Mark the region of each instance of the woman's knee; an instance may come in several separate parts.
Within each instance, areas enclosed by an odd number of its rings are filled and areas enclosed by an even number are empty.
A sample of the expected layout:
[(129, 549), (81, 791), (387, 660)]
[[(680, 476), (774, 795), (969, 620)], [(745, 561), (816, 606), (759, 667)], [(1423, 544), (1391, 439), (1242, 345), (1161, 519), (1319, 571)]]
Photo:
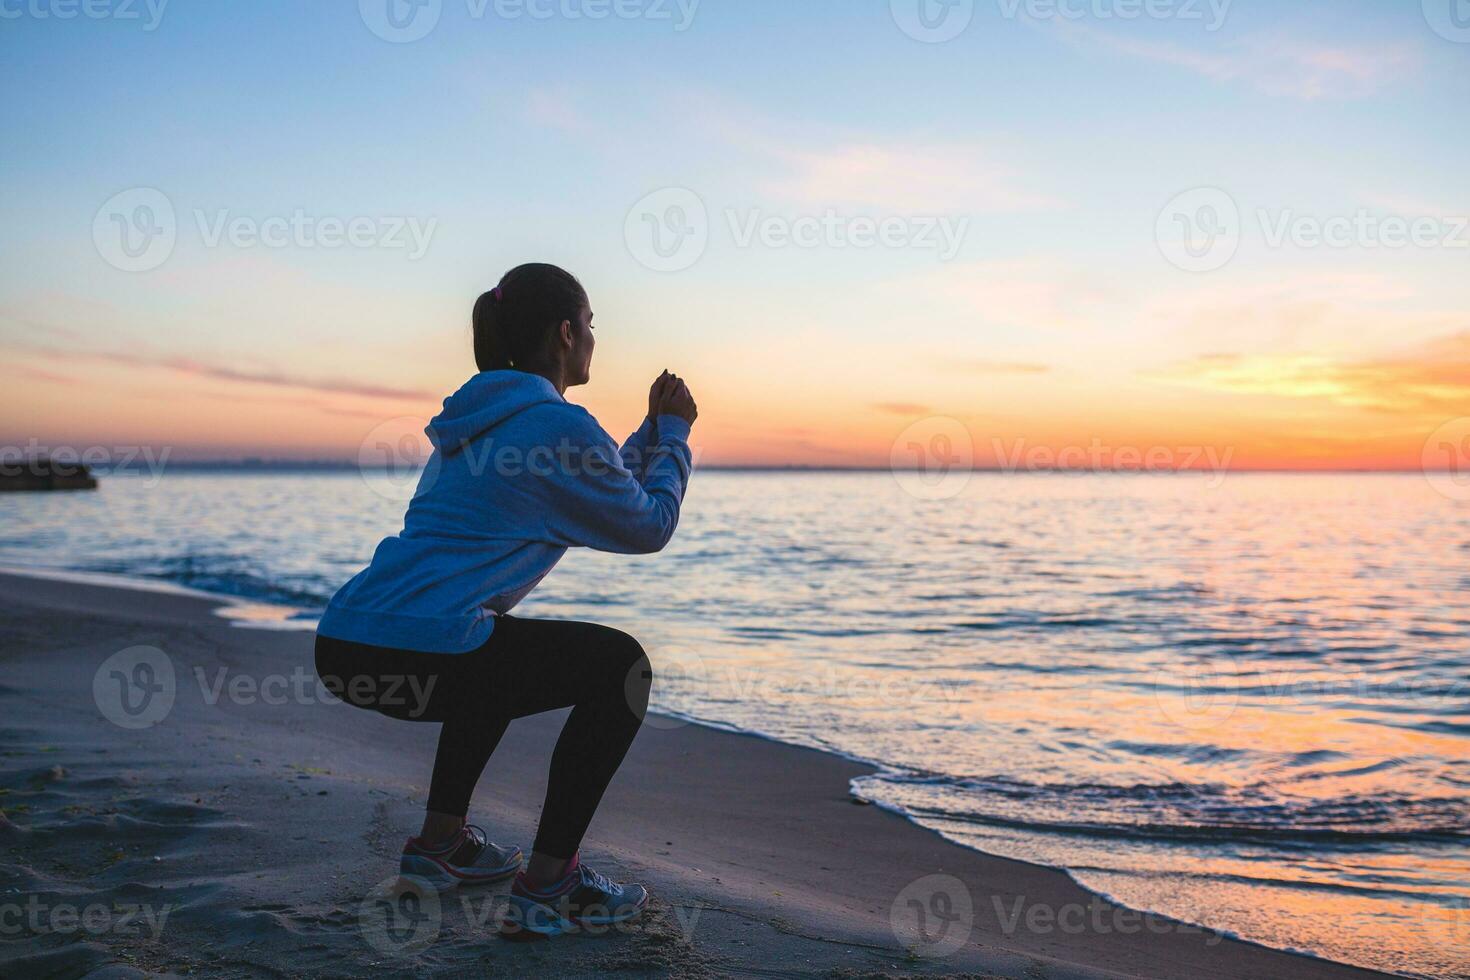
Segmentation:
[(653, 678), (651, 663), (642, 645), (635, 637), (619, 630), (607, 628), (604, 638), (606, 646), (603, 656), (608, 667), (608, 682), (619, 688), (631, 711), (641, 719), (646, 712)]

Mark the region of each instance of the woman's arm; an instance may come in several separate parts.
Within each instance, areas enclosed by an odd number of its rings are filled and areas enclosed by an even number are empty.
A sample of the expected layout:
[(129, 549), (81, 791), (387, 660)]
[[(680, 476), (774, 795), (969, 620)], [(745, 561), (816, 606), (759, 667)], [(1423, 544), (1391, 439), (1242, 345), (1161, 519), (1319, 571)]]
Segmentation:
[(647, 466), (657, 444), (658, 428), (655, 414), (647, 415), (641, 425), (624, 443), (618, 452), (624, 465), (641, 484), (644, 480)]
[(658, 431), (657, 420), (666, 397), (674, 385), (675, 379), (666, 368), (650, 387), (648, 412), (639, 428), (624, 443), (619, 452), (625, 466), (641, 484), (644, 480), (647, 464), (657, 444)]
[(677, 415), (663, 414), (656, 420), (657, 440), (644, 459), (641, 480), (624, 464), (617, 446), (591, 417), (577, 408), (581, 417), (571, 440), (576, 452), (569, 454), (570, 465), (537, 477), (541, 482), (540, 495), (545, 502), (544, 520), (550, 541), (567, 546), (582, 546), (615, 553), (642, 554), (657, 552), (667, 544), (677, 527), (680, 508), (692, 469), (692, 455), (688, 445), (689, 423)]

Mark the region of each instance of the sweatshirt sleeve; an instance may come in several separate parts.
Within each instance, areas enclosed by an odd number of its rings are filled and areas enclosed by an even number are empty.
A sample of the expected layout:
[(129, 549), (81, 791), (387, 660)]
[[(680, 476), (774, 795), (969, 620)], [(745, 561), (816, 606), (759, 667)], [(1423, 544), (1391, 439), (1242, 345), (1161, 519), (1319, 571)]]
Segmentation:
[(545, 525), (553, 542), (570, 547), (580, 546), (622, 554), (645, 554), (660, 551), (672, 537), (678, 522), (680, 508), (692, 469), (692, 457), (687, 441), (691, 427), (680, 417), (663, 414), (656, 422), (657, 441), (643, 459), (641, 481), (625, 464), (616, 444), (589, 415), (575, 438), (579, 452), (573, 457), (573, 465), (547, 478)]
[(639, 428), (628, 438), (620, 449), (619, 454), (625, 466), (641, 484), (644, 479), (647, 465), (657, 445), (658, 426), (655, 419), (646, 416)]

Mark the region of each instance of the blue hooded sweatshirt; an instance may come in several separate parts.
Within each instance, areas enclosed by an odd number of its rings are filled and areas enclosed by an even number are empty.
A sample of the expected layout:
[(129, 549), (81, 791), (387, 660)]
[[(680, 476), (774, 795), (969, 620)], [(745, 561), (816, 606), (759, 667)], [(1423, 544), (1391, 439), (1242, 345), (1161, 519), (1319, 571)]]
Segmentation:
[(380, 542), (369, 565), (331, 598), (317, 630), (324, 636), (371, 645), (453, 655), (476, 649), (491, 636), (495, 616), (509, 611), (538, 584), (571, 546), (584, 546), (615, 553), (640, 554), (661, 551), (674, 533), (692, 465), (688, 422), (669, 414), (648, 421), (620, 448), (585, 409), (567, 402), (546, 378), (513, 369), (478, 373), (448, 399), (426, 430), (434, 449), (407, 510), (403, 531)]

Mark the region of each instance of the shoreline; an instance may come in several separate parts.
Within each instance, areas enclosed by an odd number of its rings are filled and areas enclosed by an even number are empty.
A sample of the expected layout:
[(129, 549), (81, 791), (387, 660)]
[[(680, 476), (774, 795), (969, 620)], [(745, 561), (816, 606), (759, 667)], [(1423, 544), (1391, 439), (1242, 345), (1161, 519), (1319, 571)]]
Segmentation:
[[(851, 782), (880, 767), (748, 732), (660, 715), (641, 733), (592, 828), (587, 852), (613, 872), (641, 875), (661, 905), (642, 932), (608, 938), (596, 957), (599, 971), (611, 968), (610, 956), (662, 975), (741, 974), (804, 975), (842, 970), (1029, 976), (1038, 965), (1046, 976), (1345, 977), (1388, 976), (1300, 953), (1278, 950), (1116, 905), (1079, 885), (1065, 870), (999, 857), (959, 844), (887, 807), (855, 804)], [(292, 780), (323, 783), (332, 824), (363, 818), (352, 797), (382, 825), (361, 835), (374, 853), (363, 874), (341, 882), (347, 907), (392, 869), (398, 839), (407, 833), (426, 781), (433, 727), (396, 723), (337, 705), (196, 703), (179, 684), (179, 702), (163, 722), (139, 731), (122, 730), (102, 718), (91, 687), (98, 664), (139, 637), (199, 672), (236, 670), (236, 677), (310, 665), (310, 629), (247, 629), (217, 612), (237, 600), (163, 583), (156, 590), (80, 581), (63, 573), (0, 570), (7, 606), (0, 659), (32, 669), (9, 670), (0, 695), (10, 706), (10, 737), (26, 755), (26, 735), (63, 743), (73, 726), (54, 727), (60, 717), (85, 722), (104, 754), (157, 753), (163, 734), (178, 744), (153, 759), (168, 770), (215, 738), (237, 744), (259, 764), (285, 729), (297, 733), (289, 753), (313, 757)], [(475, 813), (488, 809), (523, 841), (533, 826), (539, 792), (505, 794), (506, 784), (540, 786), (559, 712), (515, 723), (477, 791)], [(496, 968), (576, 974), (586, 949), (519, 950), (445, 918), (457, 941), (433, 946), (410, 969), (461, 968), (492, 953)], [(380, 953), (348, 924), (334, 931), (302, 911), (310, 902), (274, 910), (280, 928), (259, 925), (252, 936), (265, 965), (296, 956), (303, 931), (345, 959)], [(923, 940), (904, 917), (914, 897), (937, 912), (955, 898), (972, 905), (964, 939), (954, 950)], [(216, 908), (151, 951), (163, 965), (204, 934), (229, 935), (229, 916)], [(46, 829), (7, 819), (0, 826), (7, 847), (4, 875), (36, 885), (36, 870), (16, 861), (15, 843)], [(259, 793), (231, 799), (249, 829), (269, 824), (272, 815)], [(362, 867), (361, 841), (327, 840), (333, 852), (325, 867)], [(205, 768), (250, 784), (251, 765), (214, 757)], [(266, 841), (258, 841), (262, 875), (292, 877)], [(162, 784), (144, 796), (148, 808), (174, 805)], [(67, 771), (91, 766), (83, 752), (56, 763)], [(1074, 930), (1075, 910), (1091, 910), (1092, 918)], [(225, 861), (215, 872), (225, 880), (239, 875)], [(336, 742), (343, 754), (322, 754), (321, 745)], [(38, 662), (27, 639), (51, 654)], [(336, 958), (309, 969), (331, 973)], [(150, 881), (143, 864), (133, 887)], [(682, 912), (702, 920), (686, 929)]]

